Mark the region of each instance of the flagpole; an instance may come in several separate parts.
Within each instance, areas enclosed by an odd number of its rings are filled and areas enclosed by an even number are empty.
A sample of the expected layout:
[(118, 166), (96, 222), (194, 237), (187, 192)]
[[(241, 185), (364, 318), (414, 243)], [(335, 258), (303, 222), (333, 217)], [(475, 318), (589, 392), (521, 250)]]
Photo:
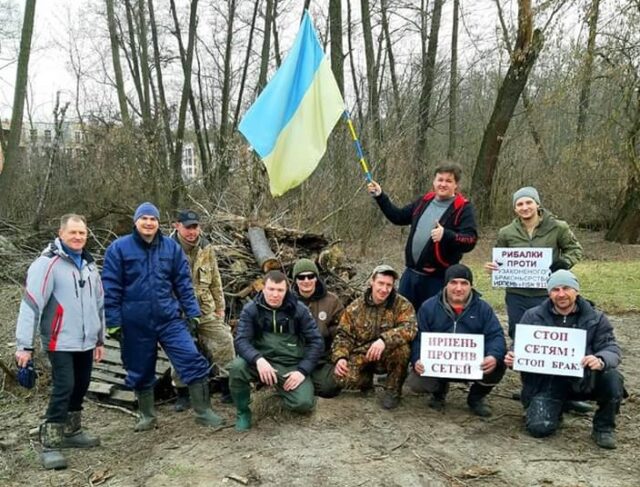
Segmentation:
[(373, 180), (372, 175), (365, 160), (361, 144), (358, 138), (351, 118), (349, 113), (346, 108), (344, 111), (344, 117), (347, 123), (352, 139), (354, 143), (361, 167), (365, 175), (367, 182), (371, 183)]

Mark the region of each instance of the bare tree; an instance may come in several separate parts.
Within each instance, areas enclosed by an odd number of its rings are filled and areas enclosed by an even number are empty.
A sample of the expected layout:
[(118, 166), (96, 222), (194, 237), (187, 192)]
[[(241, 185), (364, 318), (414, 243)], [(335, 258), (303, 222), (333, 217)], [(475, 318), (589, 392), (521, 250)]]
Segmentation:
[(274, 0), (266, 0), (264, 25), (263, 32), (263, 41), (261, 53), (260, 68), (258, 79), (256, 95), (260, 93), (264, 88), (266, 86), (270, 55), (270, 35)]
[(481, 222), (486, 222), (490, 219), (491, 205), (490, 196), (492, 192), (494, 176), (504, 136), (508, 128), (516, 106), (543, 44), (543, 37), (541, 31), (533, 28), (533, 13), (531, 9), (531, 0), (518, 0), (518, 32), (514, 51), (511, 57), (511, 63), (499, 90), (492, 114), (484, 133), (483, 138), (472, 177), (471, 189)]
[(583, 142), (589, 108), (594, 56), (595, 52), (596, 38), (598, 22), (600, 0), (592, 0), (587, 17), (587, 22), (589, 29), (587, 48), (584, 58), (581, 80), (582, 84), (580, 92), (576, 133), (576, 138), (578, 143)]
[(330, 41), (331, 51), (331, 65), (333, 73), (341, 93), (344, 95), (344, 72), (343, 61), (344, 57), (343, 53), (342, 34), (342, 0), (329, 0)]
[(450, 66), (449, 101), (449, 117), (447, 158), (453, 159), (455, 154), (457, 143), (457, 123), (458, 93), (459, 89), (458, 84), (457, 59), (458, 53), (458, 34), (459, 12), (459, 0), (454, 0), (452, 16), (453, 17), (452, 28), (451, 53)]
[(255, 0), (253, 13), (252, 15), (245, 56), (241, 78), (239, 86), (239, 92), (234, 115), (232, 131), (235, 131), (239, 121), (239, 116), (246, 82), (247, 74), (252, 47), (258, 10), (260, 4), (260, 0)]
[(120, 56), (118, 34), (114, 8), (113, 0), (106, 0), (108, 26), (113, 67), (121, 117), (122, 121), (125, 126), (130, 126), (131, 122), (128, 109), (122, 67), (120, 61)]

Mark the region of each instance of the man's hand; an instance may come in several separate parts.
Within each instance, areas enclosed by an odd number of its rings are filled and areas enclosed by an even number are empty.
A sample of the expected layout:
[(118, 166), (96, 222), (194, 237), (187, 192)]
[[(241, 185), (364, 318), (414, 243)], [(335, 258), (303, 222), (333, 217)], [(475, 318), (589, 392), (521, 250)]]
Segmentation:
[(434, 243), (441, 241), (443, 237), (444, 231), (444, 227), (438, 222), (436, 222), (436, 226), (431, 231), (431, 238)]
[(381, 195), (382, 191), (381, 187), (377, 182), (373, 181), (371, 181), (367, 186), (367, 190), (370, 195), (374, 197), (377, 197)]
[(414, 370), (417, 375), (421, 375), (425, 372), (425, 368), (423, 362), (422, 364), (421, 360), (418, 360), (414, 365)]
[(105, 355), (105, 349), (103, 345), (98, 345), (94, 350), (94, 359), (96, 363), (100, 363), (103, 359)]
[(261, 382), (269, 386), (271, 386), (277, 383), (277, 372), (265, 358), (259, 358), (256, 363), (257, 368)]
[(505, 365), (509, 368), (513, 368), (514, 363), (515, 359), (514, 352), (512, 351), (508, 351), (504, 359), (504, 361)]
[(293, 371), (283, 375), (286, 379), (284, 383), (283, 387), (285, 391), (290, 391), (294, 390), (305, 380), (305, 376), (299, 371)]
[(346, 359), (342, 359), (338, 360), (335, 365), (334, 372), (335, 375), (339, 377), (344, 377), (348, 374), (349, 370), (348, 364)]
[(106, 329), (107, 336), (112, 339), (116, 340), (119, 342), (123, 341), (122, 340), (122, 330), (120, 326), (115, 326), (117, 327), (111, 327)]
[(487, 375), (494, 371), (497, 365), (497, 360), (495, 357), (488, 355), (490, 356), (486, 356), (481, 364), (481, 368), (483, 372), (483, 374)]
[(498, 264), (494, 262), (488, 262), (484, 264), (484, 270), (489, 274), (491, 274), (493, 272), (498, 270), (499, 268)]
[(378, 361), (386, 347), (385, 343), (382, 339), (378, 339), (368, 349), (365, 357), (367, 361), (371, 362)]
[(219, 310), (217, 310), (213, 313), (219, 318), (224, 319), (225, 315), (225, 309), (223, 308)]
[(588, 368), (595, 371), (603, 370), (605, 365), (603, 360), (593, 355), (588, 355), (582, 358), (581, 364), (584, 368)]
[(29, 361), (32, 357), (32, 352), (30, 351), (22, 350), (18, 350), (15, 354), (16, 361), (18, 366), (22, 368), (26, 367)]

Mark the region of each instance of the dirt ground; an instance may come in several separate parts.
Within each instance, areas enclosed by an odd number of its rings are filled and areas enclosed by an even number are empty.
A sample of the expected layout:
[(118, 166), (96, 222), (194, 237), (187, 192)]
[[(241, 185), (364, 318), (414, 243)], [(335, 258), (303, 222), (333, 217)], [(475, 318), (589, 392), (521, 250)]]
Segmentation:
[[(464, 385), (452, 388), (444, 414), (427, 408), (425, 397), (406, 393), (398, 410), (384, 411), (378, 404), (381, 389), (366, 397), (351, 391), (331, 400), (319, 399), (315, 413), (303, 417), (282, 413), (268, 390), (258, 394), (254, 402), (255, 426), (247, 434), (233, 431), (234, 409), (219, 402), (219, 395), (213, 395), (213, 407), (227, 419), (229, 426), (215, 432), (196, 425), (189, 413), (174, 413), (171, 402), (158, 407), (160, 428), (148, 433), (133, 433), (134, 417), (89, 400), (85, 409), (85, 424), (102, 438), (102, 446), (92, 450), (68, 450), (69, 469), (58, 472), (45, 472), (38, 461), (39, 444), (29, 437), (29, 430), (37, 426), (46, 406), (47, 388), (41, 384), (32, 393), (11, 385), (0, 371), (0, 486), (104, 485), (109, 486), (222, 486), (227, 485), (284, 486), (590, 486), (640, 486), (640, 418), (639, 379), (632, 371), (640, 369), (640, 315), (611, 316), (624, 356), (622, 370), (631, 396), (623, 405), (617, 426), (618, 450), (609, 451), (598, 448), (589, 438), (591, 416), (566, 415), (562, 429), (550, 439), (533, 439), (524, 432), (521, 406), (510, 397), (518, 388), (518, 375), (510, 371), (489, 399), (495, 415), (485, 420), (471, 415), (466, 407)], [(0, 356), (6, 361), (14, 354), (13, 334), (20, 290), (16, 285), (0, 285)], [(392, 248), (395, 256), (401, 255), (399, 242), (369, 256), (363, 268)]]

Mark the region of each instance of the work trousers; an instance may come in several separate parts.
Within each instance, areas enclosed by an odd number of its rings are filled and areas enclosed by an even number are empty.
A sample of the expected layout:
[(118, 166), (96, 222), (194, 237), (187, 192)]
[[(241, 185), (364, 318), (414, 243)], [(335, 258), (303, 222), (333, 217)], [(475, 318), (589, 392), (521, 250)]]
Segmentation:
[(90, 383), (94, 352), (94, 348), (83, 352), (71, 352), (61, 351), (47, 352), (51, 364), (52, 390), (46, 414), (46, 423), (66, 423), (68, 412), (74, 412), (81, 411), (83, 400)]

